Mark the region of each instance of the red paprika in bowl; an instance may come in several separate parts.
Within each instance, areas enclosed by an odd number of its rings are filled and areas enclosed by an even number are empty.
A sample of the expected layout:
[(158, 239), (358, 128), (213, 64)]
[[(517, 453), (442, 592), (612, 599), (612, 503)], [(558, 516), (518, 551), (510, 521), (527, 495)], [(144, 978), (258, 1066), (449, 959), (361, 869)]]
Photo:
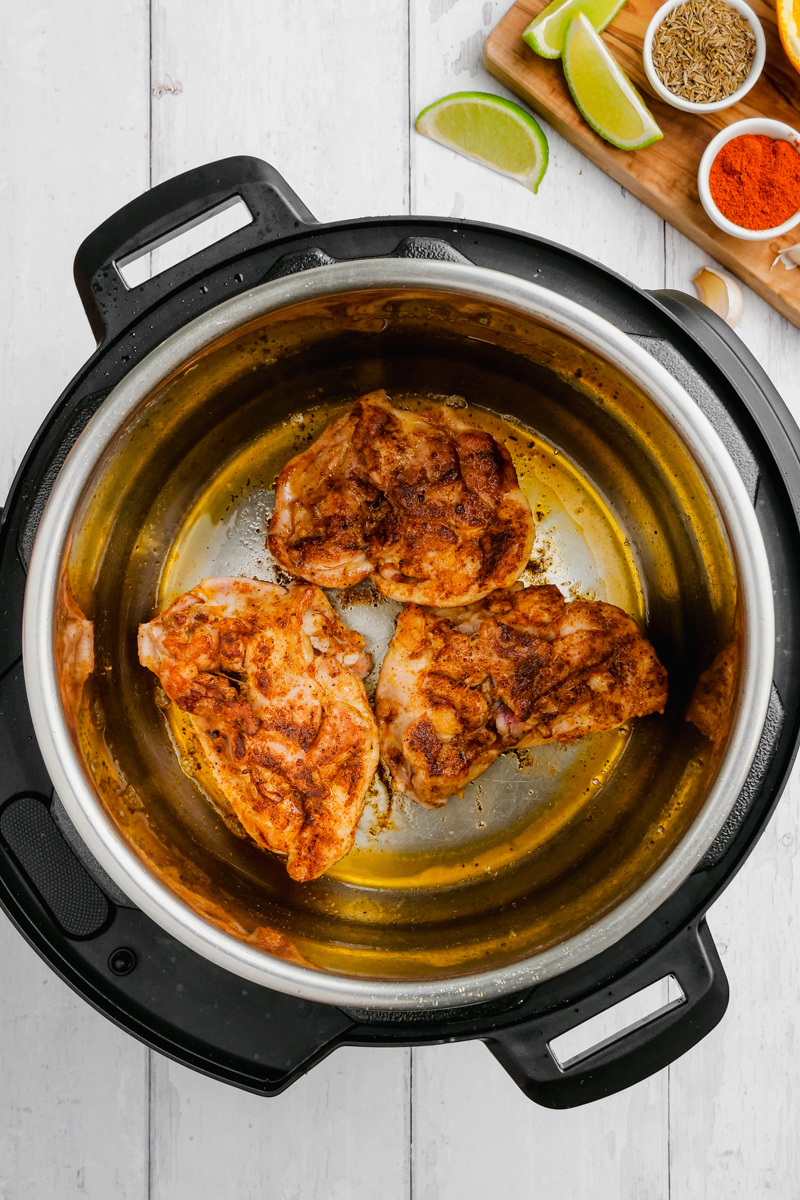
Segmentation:
[(800, 133), (781, 122), (764, 118), (753, 118), (733, 124), (716, 135), (705, 149), (698, 172), (699, 197), (707, 215), (724, 232), (745, 240), (764, 240), (781, 236), (800, 222)]
[(718, 153), (710, 169), (709, 184), (712, 197), (717, 207), (726, 218), (738, 226), (752, 230), (772, 229), (789, 219), (800, 210), (800, 153), (789, 142), (774, 139), (762, 134), (744, 134), (731, 139)]

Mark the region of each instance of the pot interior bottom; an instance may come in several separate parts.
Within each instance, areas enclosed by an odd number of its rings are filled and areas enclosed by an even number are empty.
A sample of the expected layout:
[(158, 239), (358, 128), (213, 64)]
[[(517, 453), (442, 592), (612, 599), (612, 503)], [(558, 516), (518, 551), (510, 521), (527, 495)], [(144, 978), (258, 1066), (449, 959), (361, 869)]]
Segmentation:
[[(721, 751), (686, 720), (686, 706), (699, 674), (732, 636), (736, 586), (724, 537), (694, 463), (614, 370), (573, 347), (557, 369), (495, 344), (416, 329), (394, 341), (381, 330), (324, 340), (318, 344), (288, 366), (269, 362), (262, 330), (218, 352), (249, 367), (218, 374), (207, 363), (170, 381), (153, 400), (151, 416), (107, 459), (105, 475), (126, 466), (128, 484), (107, 489), (86, 511), (70, 564), (73, 592), (94, 620), (96, 663), (79, 715), (80, 748), (96, 790), (110, 815), (155, 875), (206, 919), (269, 953), (330, 971), (383, 979), (448, 977), (517, 961), (595, 923), (643, 882), (678, 843), (702, 804)], [(668, 711), (568, 746), (554, 744), (504, 756), (442, 809), (427, 810), (390, 791), (382, 771), (375, 777), (351, 854), (311, 885), (292, 882), (278, 859), (238, 835), (182, 712), (156, 705), (156, 682), (136, 658), (136, 627), (206, 576), (233, 574), (286, 582), (264, 547), (276, 477), (283, 465), (362, 392), (384, 386), (395, 404), (415, 409), (447, 401), (507, 445), (536, 520), (536, 541), (523, 583), (557, 585), (568, 598), (605, 599), (639, 620), (671, 675)], [(367, 584), (327, 595), (346, 623), (363, 633), (376, 666), (366, 684), (372, 694), (398, 609)], [(106, 539), (102, 557), (95, 548), (100, 529)]]
[[(515, 865), (590, 810), (630, 739), (629, 726), (568, 745), (555, 743), (501, 756), (488, 771), (440, 810), (425, 809), (391, 788), (390, 776), (382, 768), (374, 778), (352, 852), (327, 872), (328, 878), (366, 888), (422, 888), (461, 884)], [(534, 554), (521, 580), (527, 585), (556, 584), (566, 597), (609, 601), (644, 622), (644, 598), (631, 548), (613, 513), (568, 458), (528, 428), (480, 408), (466, 407), (463, 397), (450, 396), (462, 416), (491, 433), (509, 449), (537, 526)], [(288, 580), (264, 546), (274, 502), (273, 478), (292, 454), (344, 412), (347, 406), (322, 406), (264, 433), (215, 476), (180, 526), (162, 572), (156, 606), (161, 611), (205, 576), (238, 575), (281, 583)], [(368, 583), (343, 590), (327, 589), (328, 598), (345, 623), (363, 635), (374, 665), (366, 685), (371, 702), (401, 604), (385, 599)], [(165, 712), (180, 760), (222, 813), (226, 809), (187, 717), (173, 705)], [(430, 398), (393, 395), (394, 403), (417, 412), (432, 404)]]

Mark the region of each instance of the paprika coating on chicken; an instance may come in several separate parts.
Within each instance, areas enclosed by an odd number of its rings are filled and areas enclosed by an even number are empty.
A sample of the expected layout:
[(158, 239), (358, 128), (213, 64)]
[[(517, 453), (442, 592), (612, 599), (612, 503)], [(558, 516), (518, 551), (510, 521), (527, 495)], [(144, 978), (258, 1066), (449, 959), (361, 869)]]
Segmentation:
[(663, 712), (667, 697), (667, 673), (634, 621), (620, 609), (604, 602), (566, 601), (556, 586), (519, 587), (498, 591), (481, 602), (455, 610), (426, 610), (414, 604), (404, 606), (380, 673), (376, 701), (382, 755), (391, 772), (395, 787), (426, 807), (440, 806), (484, 771), (504, 750), (536, 746), (551, 741), (572, 742), (594, 732), (614, 729), (634, 717)]
[(345, 588), (371, 576), (376, 589), (393, 600), (446, 607), (471, 603), (517, 579), (529, 560), (535, 534), (530, 507), (521, 490), (509, 452), (488, 433), (461, 419), (447, 406), (434, 407), (418, 415), (393, 408), (383, 390), (361, 397), (346, 414), (331, 424), (308, 448), (290, 461), (280, 474), (267, 546), (286, 572), (325, 587)]
[(55, 630), (55, 654), (58, 667), (61, 692), (65, 715), (70, 726), (75, 731), (77, 724), (77, 715), (85, 683), (94, 670), (94, 636), (93, 623), (86, 618), (73, 597), (68, 576), (65, 571), (61, 581), (59, 603), (56, 609)]
[(372, 667), (361, 636), (343, 625), (318, 587), (302, 583), (288, 587), (242, 578), (209, 578), (173, 602), (162, 614), (139, 628), (139, 661), (155, 673), (168, 697), (189, 714), (218, 785), (247, 833), (261, 847), (285, 856), (288, 874), (297, 881), (313, 880), (350, 851), (379, 755), (377, 728), (362, 681)]

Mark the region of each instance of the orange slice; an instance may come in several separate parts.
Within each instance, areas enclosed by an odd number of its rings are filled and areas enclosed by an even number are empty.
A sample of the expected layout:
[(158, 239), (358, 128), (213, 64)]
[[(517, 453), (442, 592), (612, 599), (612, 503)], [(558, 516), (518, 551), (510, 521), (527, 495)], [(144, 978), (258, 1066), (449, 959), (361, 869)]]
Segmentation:
[(784, 49), (790, 61), (797, 71), (800, 72), (800, 0), (777, 0), (776, 7), (778, 26), (781, 39)]

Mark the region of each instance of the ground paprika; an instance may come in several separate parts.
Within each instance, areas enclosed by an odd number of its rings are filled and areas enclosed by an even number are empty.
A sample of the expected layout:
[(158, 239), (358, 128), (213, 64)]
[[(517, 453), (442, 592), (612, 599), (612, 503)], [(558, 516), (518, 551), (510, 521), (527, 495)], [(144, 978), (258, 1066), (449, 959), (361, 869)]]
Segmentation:
[(763, 135), (743, 134), (730, 140), (720, 151), (711, 166), (709, 184), (712, 197), (719, 211), (731, 222), (748, 230), (767, 230), (780, 225), (800, 211), (800, 154), (791, 143)]

